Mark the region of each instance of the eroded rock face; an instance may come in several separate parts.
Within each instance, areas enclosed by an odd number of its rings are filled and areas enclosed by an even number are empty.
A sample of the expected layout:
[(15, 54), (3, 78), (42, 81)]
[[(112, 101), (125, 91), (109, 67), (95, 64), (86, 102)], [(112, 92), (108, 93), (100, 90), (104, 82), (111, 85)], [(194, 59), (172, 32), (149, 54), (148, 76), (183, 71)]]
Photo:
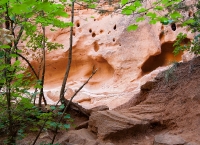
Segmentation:
[[(156, 77), (154, 82), (147, 83), (138, 95), (137, 98), (139, 97), (137, 104), (134, 97), (127, 103), (113, 110), (99, 111), (92, 113), (89, 119), (89, 127), (90, 131), (96, 134), (98, 139), (110, 141), (119, 145), (123, 145), (125, 144), (130, 145), (134, 144), (145, 145), (195, 145), (200, 144), (199, 133), (200, 135), (199, 121), (200, 117), (199, 94), (199, 89), (197, 89), (200, 83), (200, 66), (199, 68), (200, 57), (196, 58), (187, 63), (180, 63), (175, 70), (171, 75), (167, 81), (166, 77), (165, 77), (168, 70), (161, 73)], [(189, 70), (192, 65), (192, 71)], [(143, 98), (143, 100), (139, 100), (139, 99)]]
[[(150, 72), (161, 67), (169, 65), (172, 61), (182, 61), (181, 54), (175, 57), (172, 55), (173, 47), (173, 43), (175, 40), (178, 33), (180, 32), (187, 31), (177, 26), (176, 31), (173, 31), (170, 26), (162, 26), (161, 24), (151, 25), (146, 21), (141, 23), (138, 30), (133, 32), (127, 32), (126, 27), (133, 23), (134, 16), (124, 16), (117, 14), (103, 16), (95, 13), (94, 11), (88, 10), (80, 10), (76, 12), (75, 19), (73, 49), (73, 55), (71, 68), (67, 84), (68, 90), (64, 96), (69, 99), (72, 95), (87, 79), (90, 75), (93, 67), (98, 68), (97, 72), (91, 80), (74, 99), (74, 101), (79, 103), (86, 108), (90, 108), (101, 105), (107, 105), (111, 109), (112, 109), (128, 101), (134, 94), (138, 93), (142, 84), (155, 76), (159, 71), (154, 71), (153, 76)], [(54, 50), (48, 53), (46, 61), (45, 89), (45, 97), (47, 98), (48, 102), (52, 104), (59, 100), (59, 95), (60, 89), (66, 68), (68, 60), (69, 36), (69, 28), (51, 32), (47, 30), (47, 36), (51, 41), (60, 43), (64, 45), (64, 50)], [(37, 72), (38, 65), (35, 61), (31, 61)], [(91, 18), (92, 15), (95, 18)], [(69, 21), (67, 18), (65, 21)]]
[(115, 138), (121, 138), (119, 137), (123, 134), (129, 133), (133, 133), (132, 134), (146, 131), (147, 129), (150, 125), (150, 121), (153, 120), (153, 116), (147, 116), (145, 115), (137, 117), (137, 114), (132, 114), (129, 112), (119, 112), (111, 110), (107, 111), (102, 111), (94, 112), (91, 116), (89, 120), (89, 128), (92, 132), (96, 133), (98, 138), (100, 139)]

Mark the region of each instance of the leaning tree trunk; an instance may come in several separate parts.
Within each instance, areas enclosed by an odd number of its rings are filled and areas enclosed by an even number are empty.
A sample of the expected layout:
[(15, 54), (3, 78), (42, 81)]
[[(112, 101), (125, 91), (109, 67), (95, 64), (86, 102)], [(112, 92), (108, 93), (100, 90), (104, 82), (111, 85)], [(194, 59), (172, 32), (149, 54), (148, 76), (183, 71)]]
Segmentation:
[[(64, 96), (65, 92), (66, 83), (68, 78), (71, 65), (72, 59), (72, 52), (73, 36), (73, 25), (70, 29), (70, 44), (68, 58), (68, 63), (67, 65), (65, 74), (63, 80), (61, 89), (60, 94), (60, 100), (63, 105), (65, 102)], [(71, 23), (75, 22), (74, 21), (74, 5), (75, 1), (73, 0), (72, 0), (71, 11)]]

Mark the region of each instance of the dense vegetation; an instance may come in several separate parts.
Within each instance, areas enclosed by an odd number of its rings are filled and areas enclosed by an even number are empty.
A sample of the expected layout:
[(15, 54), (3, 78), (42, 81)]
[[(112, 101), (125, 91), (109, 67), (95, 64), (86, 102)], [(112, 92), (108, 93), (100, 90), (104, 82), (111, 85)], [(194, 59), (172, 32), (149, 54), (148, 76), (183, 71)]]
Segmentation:
[[(5, 144), (11, 145), (16, 144), (16, 140), (24, 138), (26, 133), (32, 131), (38, 131), (37, 135), (33, 144), (35, 144), (41, 132), (49, 129), (54, 131), (54, 136), (51, 143), (53, 145), (58, 129), (69, 129), (71, 125), (62, 122), (62, 118), (70, 120), (70, 115), (65, 113), (70, 102), (64, 99), (64, 95), (66, 91), (66, 84), (71, 64), (72, 50), (73, 34), (74, 4), (79, 4), (87, 8), (95, 9), (101, 13), (111, 13), (111, 12), (97, 6), (99, 1), (91, 1), (89, 0), (65, 2), (65, 0), (61, 0), (57, 3), (51, 0), (1, 0), (0, 5), (0, 78), (0, 134), (5, 134), (7, 138), (4, 141)], [(181, 50), (189, 49), (196, 54), (200, 54), (199, 42), (200, 44), (200, 2), (190, 5), (186, 5), (183, 0), (158, 0), (152, 4), (152, 7), (148, 8), (143, 7), (141, 0), (130, 1), (128, 0), (121, 0), (121, 2), (108, 1), (109, 4), (113, 6), (123, 14), (128, 15), (137, 14), (137, 18), (135, 20), (135, 24), (130, 25), (127, 29), (128, 31), (138, 29), (138, 22), (148, 19), (150, 24), (154, 24), (160, 22), (166, 25), (174, 25), (180, 22), (183, 26), (187, 26), (195, 33), (195, 37), (190, 46), (182, 46), (181, 43), (186, 36), (185, 34), (179, 34), (176, 45), (177, 49), (175, 51), (177, 52)], [(46, 36), (46, 27), (51, 27), (51, 31), (57, 29), (70, 27), (70, 35), (69, 58), (60, 93), (60, 99), (58, 103), (61, 102), (62, 105), (51, 106), (47, 112), (42, 105), (42, 101), (44, 102), (44, 106), (47, 105), (43, 92), (45, 69), (45, 53), (54, 49), (62, 49), (63, 45), (57, 43), (49, 42)], [(37, 73), (26, 55), (27, 49), (20, 48), (19, 43), (23, 41), (26, 42), (26, 48), (33, 53), (37, 54), (33, 59), (37, 60), (40, 65)], [(68, 22), (61, 21), (58, 17), (68, 17), (68, 15), (65, 11), (66, 6), (71, 8), (71, 20)], [(187, 17), (183, 16), (189, 9), (193, 10), (194, 15)], [(94, 70), (87, 82), (73, 95), (71, 100), (89, 80), (94, 75), (97, 70)], [(34, 93), (30, 93), (29, 90), (33, 85), (35, 89)], [(31, 73), (27, 73), (26, 66), (30, 66)], [(21, 60), (22, 60), (28, 64), (24, 65)], [(158, 15), (161, 11), (163, 15)], [(29, 81), (32, 77), (34, 81)]]

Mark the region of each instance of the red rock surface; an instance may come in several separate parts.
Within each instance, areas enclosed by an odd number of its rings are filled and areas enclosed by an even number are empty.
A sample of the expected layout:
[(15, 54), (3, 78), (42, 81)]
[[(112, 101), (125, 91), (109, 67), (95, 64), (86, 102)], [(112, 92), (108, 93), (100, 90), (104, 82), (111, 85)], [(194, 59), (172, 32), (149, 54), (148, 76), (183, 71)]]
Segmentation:
[[(66, 98), (70, 98), (75, 91), (85, 82), (90, 75), (94, 65), (98, 69), (97, 73), (75, 98), (74, 101), (79, 103), (86, 108), (90, 108), (101, 105), (107, 105), (111, 109), (112, 109), (126, 102), (135, 94), (139, 92), (141, 85), (155, 77), (157, 73), (164, 69), (163, 67), (168, 65), (175, 61), (182, 61), (182, 53), (175, 57), (172, 52), (173, 50), (173, 44), (179, 32), (187, 32), (192, 39), (192, 35), (183, 28), (177, 26), (177, 30), (173, 31), (170, 26), (162, 26), (161, 24), (151, 25), (146, 21), (139, 24), (139, 28), (137, 31), (129, 32), (126, 31), (127, 26), (133, 23), (134, 16), (123, 16), (119, 14), (107, 15), (100, 15), (91, 10), (80, 9), (76, 11), (74, 30), (73, 55), (72, 63), (67, 85), (68, 90), (65, 95)], [(64, 45), (64, 49), (54, 50), (47, 53), (46, 65), (45, 86), (44, 90), (48, 103), (55, 104), (59, 99), (59, 94), (68, 59), (69, 37), (69, 28), (52, 31), (47, 31), (47, 36), (50, 41), (60, 43)], [(35, 61), (31, 61), (37, 72), (38, 67), (38, 63)], [(65, 21), (69, 21), (69, 19), (65, 19)]]
[[(191, 145), (200, 145), (200, 129), (199, 125), (200, 115), (199, 87), (200, 83), (200, 56), (186, 63), (180, 63), (159, 74), (155, 79), (147, 83), (148, 85), (143, 84), (143, 89), (137, 95), (132, 97), (128, 102), (118, 107), (113, 110), (109, 110), (93, 112), (92, 113), (89, 119), (88, 128), (86, 125), (84, 129), (72, 130), (66, 133), (58, 133), (56, 142), (64, 144), (81, 145), (135, 145), (133, 144), (142, 145), (172, 145), (176, 144)], [(81, 123), (88, 119), (79, 117), (77, 113), (73, 114), (71, 111), (73, 120), (76, 125), (81, 124)], [(47, 137), (39, 139), (38, 143), (42, 141), (50, 142), (51, 135), (50, 133)], [(20, 142), (27, 143), (31, 141), (29, 136)], [(35, 136), (31, 137), (33, 141)]]
[(134, 144), (143, 145), (174, 145), (178, 144), (185, 145), (200, 145), (200, 140), (199, 136), (200, 134), (199, 119), (200, 110), (199, 101), (200, 94), (199, 96), (200, 72), (200, 57), (199, 57), (187, 63), (180, 63), (165, 71), (159, 74), (155, 79), (150, 90), (142, 90), (137, 96), (137, 101), (135, 96), (125, 104), (113, 110), (93, 112), (89, 119), (89, 130), (97, 135), (98, 139), (105, 142), (110, 142), (116, 145), (130, 145)]

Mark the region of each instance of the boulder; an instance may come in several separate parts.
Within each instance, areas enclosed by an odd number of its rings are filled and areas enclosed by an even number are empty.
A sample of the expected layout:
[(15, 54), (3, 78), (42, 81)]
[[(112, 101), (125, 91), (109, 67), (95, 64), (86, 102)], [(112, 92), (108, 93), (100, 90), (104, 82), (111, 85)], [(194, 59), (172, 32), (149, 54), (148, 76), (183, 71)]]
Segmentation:
[(92, 113), (89, 120), (89, 128), (92, 132), (96, 133), (98, 138), (100, 139), (104, 139), (111, 138), (114, 136), (120, 136), (120, 134), (127, 133), (141, 132), (146, 130), (149, 126), (149, 122), (148, 120), (143, 118), (144, 119), (134, 117), (130, 118), (132, 117), (124, 115), (120, 112), (112, 111), (113, 110), (109, 110), (107, 111), (100, 111)]
[(155, 137), (154, 144), (152, 145), (186, 145), (186, 143), (183, 138), (178, 135), (173, 135), (166, 133), (167, 134), (163, 134), (157, 135)]

